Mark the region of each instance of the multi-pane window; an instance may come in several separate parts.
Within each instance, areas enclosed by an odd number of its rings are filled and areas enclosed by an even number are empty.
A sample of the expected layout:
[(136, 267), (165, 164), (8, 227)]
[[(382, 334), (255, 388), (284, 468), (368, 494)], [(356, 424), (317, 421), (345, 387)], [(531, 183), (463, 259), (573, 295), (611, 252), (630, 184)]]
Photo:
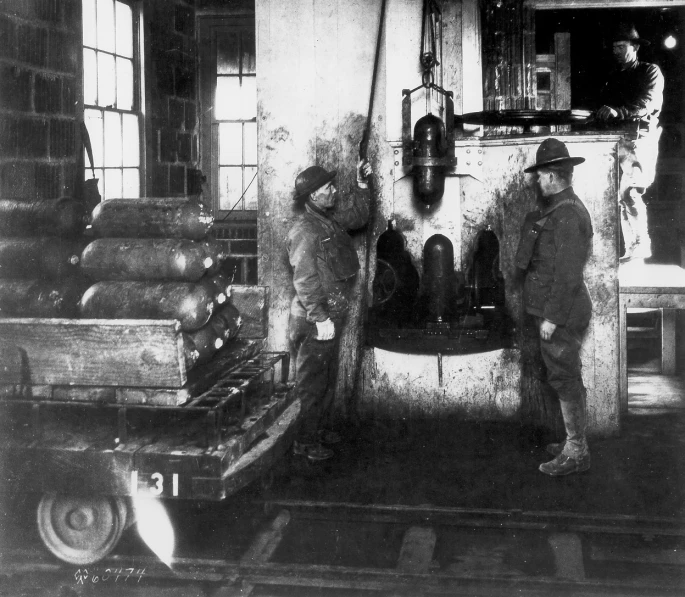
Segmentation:
[(257, 139), (256, 62), (255, 33), (253, 28), (235, 28), (230, 34), (216, 36), (217, 67), (216, 72), (216, 89), (214, 107), (214, 120), (218, 149), (218, 211), (245, 210), (257, 210)]
[[(140, 197), (141, 158), (140, 143), (140, 105), (139, 92), (140, 84), (138, 60), (138, 20), (130, 3), (118, 0), (82, 0), (83, 10), (83, 71), (84, 117), (93, 150), (95, 176), (100, 179), (100, 191), (103, 198), (130, 197)], [(88, 170), (86, 177), (91, 177)]]

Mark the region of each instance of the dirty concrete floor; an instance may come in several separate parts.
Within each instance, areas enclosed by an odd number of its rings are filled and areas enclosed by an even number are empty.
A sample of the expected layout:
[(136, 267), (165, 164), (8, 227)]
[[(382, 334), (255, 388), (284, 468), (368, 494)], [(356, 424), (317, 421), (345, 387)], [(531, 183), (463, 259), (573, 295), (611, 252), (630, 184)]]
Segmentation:
[(471, 422), (452, 420), (394, 425), (378, 423), (343, 430), (345, 441), (336, 447), (336, 456), (327, 462), (314, 464), (294, 455), (279, 464), (273, 495), (282, 499), (291, 499), (472, 508), (511, 509), (633, 516), (682, 517), (685, 513), (685, 379), (640, 372), (631, 376), (629, 387), (631, 393), (630, 410), (622, 419), (620, 437), (590, 440), (592, 467), (586, 473), (557, 478), (548, 477), (538, 471), (538, 464), (552, 458), (543, 450), (547, 442), (562, 440), (549, 431), (503, 422)]

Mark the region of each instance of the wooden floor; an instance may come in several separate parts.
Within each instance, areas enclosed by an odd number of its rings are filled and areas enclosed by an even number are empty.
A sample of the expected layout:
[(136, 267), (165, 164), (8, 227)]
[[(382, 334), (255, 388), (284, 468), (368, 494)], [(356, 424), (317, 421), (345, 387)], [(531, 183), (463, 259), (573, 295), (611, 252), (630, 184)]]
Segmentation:
[(642, 410), (653, 412), (658, 410), (666, 412), (671, 409), (685, 409), (685, 379), (681, 376), (667, 376), (654, 373), (635, 372), (629, 372), (628, 380), (629, 402), (629, 414), (640, 414)]

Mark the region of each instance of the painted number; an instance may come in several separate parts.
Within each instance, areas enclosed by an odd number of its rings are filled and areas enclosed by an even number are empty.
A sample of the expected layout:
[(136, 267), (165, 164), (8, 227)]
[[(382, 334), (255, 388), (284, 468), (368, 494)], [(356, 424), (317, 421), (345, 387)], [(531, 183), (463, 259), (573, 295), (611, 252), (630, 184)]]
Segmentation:
[[(151, 494), (157, 496), (162, 495), (164, 491), (164, 476), (160, 473), (156, 472), (150, 475), (150, 479), (153, 483), (153, 485), (149, 485), (148, 489)], [(135, 496), (138, 492), (138, 471), (134, 469), (131, 473), (131, 494)], [(178, 496), (179, 484), (178, 474), (175, 473), (171, 475), (172, 493), (174, 497)]]

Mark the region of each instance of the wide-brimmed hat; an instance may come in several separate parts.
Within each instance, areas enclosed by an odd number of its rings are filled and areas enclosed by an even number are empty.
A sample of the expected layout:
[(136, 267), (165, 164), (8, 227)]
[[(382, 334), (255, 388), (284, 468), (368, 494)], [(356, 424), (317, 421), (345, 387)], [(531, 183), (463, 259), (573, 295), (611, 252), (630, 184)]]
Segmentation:
[(296, 177), (295, 186), (295, 192), (294, 199), (300, 201), (335, 178), (337, 171), (326, 171), (323, 167), (317, 166), (311, 166), (303, 171)]
[(580, 157), (571, 157), (565, 144), (557, 139), (553, 138), (548, 138), (542, 142), (538, 148), (536, 155), (536, 163), (523, 171), (529, 173), (542, 168), (554, 165), (568, 164), (574, 166), (584, 162), (586, 158)]
[(650, 41), (640, 38), (636, 29), (632, 23), (618, 23), (611, 31), (609, 41), (612, 42), (626, 41), (637, 44), (646, 46), (650, 45)]

